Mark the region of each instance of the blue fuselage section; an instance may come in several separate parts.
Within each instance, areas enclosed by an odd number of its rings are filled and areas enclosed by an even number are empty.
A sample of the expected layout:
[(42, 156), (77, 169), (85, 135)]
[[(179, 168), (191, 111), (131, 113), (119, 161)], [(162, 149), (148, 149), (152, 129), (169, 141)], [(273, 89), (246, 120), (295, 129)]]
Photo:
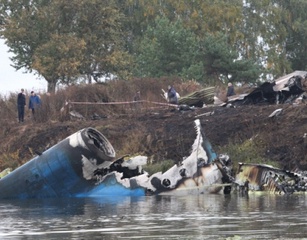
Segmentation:
[(94, 159), (97, 164), (101, 160), (83, 144), (71, 146), (69, 138), (64, 140), (18, 168), (0, 180), (0, 198), (17, 198), (21, 199), (32, 198), (46, 198), (69, 197), (112, 196), (110, 195), (123, 196), (141, 196), (145, 195), (145, 189), (140, 187), (134, 188), (127, 188), (117, 181), (115, 175), (110, 175), (103, 181), (99, 182), (93, 178), (89, 179), (84, 177), (84, 164), (83, 159)]

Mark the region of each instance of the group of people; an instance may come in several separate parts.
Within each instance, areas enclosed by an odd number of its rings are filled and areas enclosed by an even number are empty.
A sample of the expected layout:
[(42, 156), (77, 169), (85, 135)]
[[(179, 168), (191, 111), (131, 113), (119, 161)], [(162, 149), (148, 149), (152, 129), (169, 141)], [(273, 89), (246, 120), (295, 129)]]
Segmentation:
[[(26, 97), (24, 89), (22, 88), (20, 92), (17, 96), (17, 101), (18, 119), (19, 123), (25, 122), (24, 121), (25, 110), (26, 102)], [(29, 110), (31, 110), (33, 117), (35, 113), (35, 109), (40, 106), (41, 102), (41, 100), (39, 96), (33, 91), (31, 91), (31, 96), (30, 94), (28, 106)]]

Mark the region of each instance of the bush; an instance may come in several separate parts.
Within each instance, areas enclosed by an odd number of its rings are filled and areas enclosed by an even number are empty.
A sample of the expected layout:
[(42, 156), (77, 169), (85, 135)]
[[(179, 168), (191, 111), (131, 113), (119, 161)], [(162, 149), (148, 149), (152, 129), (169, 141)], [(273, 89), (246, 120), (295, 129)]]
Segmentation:
[(150, 164), (143, 166), (143, 169), (151, 175), (158, 172), (162, 172), (163, 173), (169, 169), (175, 164), (174, 161), (170, 160), (165, 160), (163, 161), (158, 163)]
[(262, 164), (266, 164), (271, 165), (275, 167), (279, 167), (277, 162), (274, 162), (268, 159), (267, 159), (262, 155), (264, 147), (259, 145), (260, 144), (256, 144), (253, 140), (249, 139), (250, 140), (247, 140), (242, 143), (230, 143), (224, 146), (219, 149), (219, 152), (223, 152), (230, 156), (233, 164), (234, 171), (238, 170), (238, 163), (241, 162), (245, 163)]

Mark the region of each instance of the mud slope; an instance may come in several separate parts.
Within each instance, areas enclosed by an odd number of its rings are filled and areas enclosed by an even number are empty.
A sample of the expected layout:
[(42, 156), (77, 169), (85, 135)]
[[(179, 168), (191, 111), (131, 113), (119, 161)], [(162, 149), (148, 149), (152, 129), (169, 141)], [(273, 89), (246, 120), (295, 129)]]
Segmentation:
[[(216, 151), (229, 143), (242, 143), (249, 140), (261, 145), (263, 150), (260, 154), (271, 160), (280, 162), (287, 169), (294, 168), (297, 162), (306, 165), (305, 156), (306, 149), (303, 136), (307, 129), (307, 106), (280, 105), (258, 106), (253, 105), (234, 108), (216, 107), (211, 107), (185, 111), (180, 111), (169, 108), (141, 111), (135, 114), (115, 115), (99, 120), (78, 120), (62, 122), (50, 122), (35, 124), (29, 121), (21, 125), (12, 124), (4, 128), (0, 140), (1, 147), (11, 153), (19, 153), (20, 164), (32, 158), (36, 154), (45, 150), (71, 134), (85, 127), (94, 127), (104, 134), (115, 148), (118, 157), (128, 154), (146, 154), (152, 162), (160, 161), (164, 159), (172, 159), (177, 162), (189, 154), (190, 147), (194, 140), (195, 135), (194, 126), (194, 119), (199, 118), (207, 136)], [(272, 118), (268, 117), (272, 112), (280, 107), (284, 110), (280, 116)]]

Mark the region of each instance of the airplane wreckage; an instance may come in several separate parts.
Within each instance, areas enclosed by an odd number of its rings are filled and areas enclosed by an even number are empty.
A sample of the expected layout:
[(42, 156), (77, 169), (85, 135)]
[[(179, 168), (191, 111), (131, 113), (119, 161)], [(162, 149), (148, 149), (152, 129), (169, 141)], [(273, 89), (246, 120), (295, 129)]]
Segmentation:
[(199, 120), (195, 120), (195, 126), (197, 135), (190, 155), (183, 160), (181, 164), (176, 164), (164, 173), (160, 172), (150, 175), (141, 168), (148, 161), (146, 156), (137, 156), (126, 160), (122, 158), (115, 160), (115, 152), (112, 146), (105, 136), (93, 128), (85, 128), (73, 134), (0, 179), (0, 199), (17, 198), (17, 199), (40, 198), (77, 197), (122, 196), (137, 196), (161, 194), (180, 195), (185, 194), (218, 193), (223, 187), (227, 169), (227, 159), (218, 159), (209, 142), (204, 135)]
[[(234, 95), (229, 97), (226, 99), (220, 99), (216, 94), (215, 87), (208, 87), (181, 97), (178, 95), (178, 106), (179, 110), (190, 110), (190, 107), (201, 107), (212, 104), (220, 106), (225, 106), (229, 107), (234, 106), (258, 104), (275, 104), (296, 103), (300, 103), (307, 99), (307, 71), (295, 71), (271, 82), (265, 82), (256, 88), (252, 87), (249, 87), (248, 93)], [(167, 92), (162, 89), (163, 92), (162, 97), (167, 101)]]
[(284, 193), (305, 192), (307, 187), (307, 176), (300, 174), (278, 169), (265, 165), (240, 164), (237, 175), (233, 177), (231, 160), (228, 155), (224, 154), (217, 155), (205, 135), (199, 120), (195, 120), (196, 138), (192, 146), (191, 154), (183, 160), (180, 164), (176, 164), (164, 173), (158, 172), (150, 176), (142, 168), (147, 162), (147, 156), (136, 156), (127, 160), (123, 158), (115, 159), (115, 151), (110, 143), (103, 134), (93, 128), (85, 128), (73, 134), (0, 179), (0, 199), (54, 198), (71, 197), (132, 196), (159, 195), (177, 195), (219, 193), (229, 194), (234, 191), (245, 193), (251, 190), (256, 191), (266, 191)]
[(294, 71), (294, 72), (279, 78), (272, 82), (265, 82), (247, 94), (236, 95), (229, 98), (227, 102), (222, 105), (230, 104), (235, 105), (261, 104), (276, 104), (295, 103), (299, 103), (307, 99), (307, 71)]

